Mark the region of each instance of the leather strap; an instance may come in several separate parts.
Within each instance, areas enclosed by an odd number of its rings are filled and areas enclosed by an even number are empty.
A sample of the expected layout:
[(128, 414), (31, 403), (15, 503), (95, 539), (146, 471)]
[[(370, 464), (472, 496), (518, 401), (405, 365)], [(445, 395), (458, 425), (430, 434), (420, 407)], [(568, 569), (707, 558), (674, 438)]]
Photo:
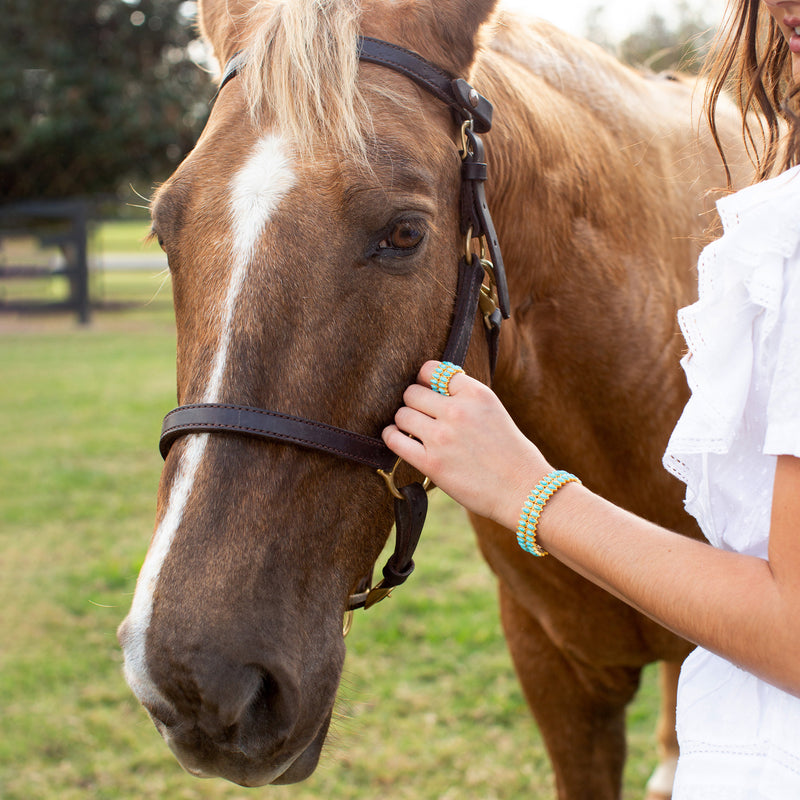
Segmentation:
[(396, 498), (394, 503), (395, 511), (395, 548), (383, 569), (383, 579), (371, 589), (351, 595), (348, 610), (353, 610), (362, 607), (366, 609), (388, 596), (393, 588), (404, 583), (416, 568), (413, 558), (425, 522), (428, 506), (427, 493), (422, 484), (413, 483), (399, 489), (403, 498)]
[(420, 483), (413, 483), (399, 489), (404, 499), (395, 498), (396, 526), (406, 532), (402, 540), (398, 537), (395, 549), (383, 569), (383, 579), (380, 585), (386, 588), (392, 588), (405, 582), (415, 568), (413, 556), (423, 528), (428, 507), (427, 492)]
[[(473, 119), (475, 132), (484, 133), (490, 131), (493, 111), (491, 103), (481, 95), (464, 79), (452, 77), (442, 69), (413, 52), (398, 45), (369, 37), (358, 37), (359, 60), (388, 67), (408, 77), (454, 110), (460, 119)], [(236, 76), (247, 60), (246, 51), (239, 51), (226, 63), (215, 97), (230, 80)]]
[(510, 317), (510, 302), (503, 260), (496, 231), (489, 210), (485, 195), (484, 185), (487, 178), (487, 167), (484, 147), (481, 139), (468, 127), (464, 133), (467, 140), (468, 150), (462, 161), (461, 211), (461, 230), (465, 236), (471, 228), (473, 236), (478, 238), (485, 237), (490, 259), (493, 265), (498, 298), (498, 304), (504, 320)]
[[(234, 404), (201, 403), (179, 406), (168, 413), (164, 418), (159, 444), (160, 453), (165, 460), (174, 441), (183, 435), (194, 433), (235, 433), (266, 440), (276, 440), (324, 452), (362, 464), (377, 470), (391, 471), (397, 456), (385, 446), (382, 440), (316, 421), (269, 410)], [(449, 335), (442, 359), (462, 366), (470, 343), (484, 271), (477, 256), (473, 255), (471, 262), (461, 259), (457, 283), (455, 307)], [(493, 339), (489, 338), (490, 353)]]
[(178, 407), (166, 415), (163, 423), (159, 446), (162, 457), (166, 458), (172, 444), (180, 436), (191, 433), (216, 432), (237, 433), (261, 439), (277, 440), (321, 451), (369, 466), (374, 469), (391, 470), (397, 458), (384, 444), (382, 440), (325, 424), (268, 410), (231, 404), (192, 404)]
[(359, 58), (363, 61), (388, 67), (406, 76), (456, 111), (460, 119), (473, 119), (475, 129), (479, 134), (490, 131), (492, 118), (492, 105), (462, 78), (454, 79), (442, 69), (413, 52), (394, 44), (369, 37), (359, 37)]
[(469, 346), (474, 325), (480, 290), (484, 275), (484, 271), (477, 256), (473, 254), (471, 261), (467, 262), (464, 256), (460, 262), (457, 283), (455, 308), (449, 337), (441, 360), (450, 362), (459, 366), (463, 366)]

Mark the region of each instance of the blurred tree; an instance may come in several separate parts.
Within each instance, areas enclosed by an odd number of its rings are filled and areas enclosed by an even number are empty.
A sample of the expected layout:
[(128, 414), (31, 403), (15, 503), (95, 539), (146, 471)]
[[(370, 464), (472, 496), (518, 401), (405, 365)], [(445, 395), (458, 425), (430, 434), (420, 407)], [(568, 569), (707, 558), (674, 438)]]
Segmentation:
[(31, 197), (56, 197), (118, 193), (132, 181), (148, 192), (154, 181), (164, 179), (194, 143), (206, 119), (214, 87), (190, 56), (199, 47), (194, 30), (195, 2), (183, 0), (4, 0), (0, 40), (0, 201)]
[(695, 7), (691, 6), (687, 0), (680, 0), (671, 7), (671, 19), (676, 20), (672, 24), (657, 12), (650, 13), (640, 28), (635, 30), (618, 43), (614, 44), (603, 26), (603, 6), (599, 5), (592, 8), (588, 16), (587, 37), (610, 50), (622, 61), (636, 67), (645, 67), (654, 71), (673, 70), (694, 73), (698, 72), (714, 32), (713, 27)]

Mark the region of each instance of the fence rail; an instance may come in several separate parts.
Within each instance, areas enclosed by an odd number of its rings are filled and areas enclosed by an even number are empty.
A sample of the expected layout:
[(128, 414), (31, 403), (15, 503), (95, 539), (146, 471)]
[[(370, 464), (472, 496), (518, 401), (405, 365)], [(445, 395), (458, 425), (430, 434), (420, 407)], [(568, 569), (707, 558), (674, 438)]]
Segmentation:
[[(74, 311), (82, 324), (90, 321), (88, 246), (89, 227), (92, 207), (86, 199), (30, 201), (0, 206), (0, 280), (47, 279), (60, 275), (67, 279), (68, 292), (64, 299), (52, 301), (0, 297), (0, 311)], [(56, 248), (61, 256), (56, 263), (46, 265), (26, 262), (13, 247), (7, 247), (12, 241), (33, 238), (40, 248)]]

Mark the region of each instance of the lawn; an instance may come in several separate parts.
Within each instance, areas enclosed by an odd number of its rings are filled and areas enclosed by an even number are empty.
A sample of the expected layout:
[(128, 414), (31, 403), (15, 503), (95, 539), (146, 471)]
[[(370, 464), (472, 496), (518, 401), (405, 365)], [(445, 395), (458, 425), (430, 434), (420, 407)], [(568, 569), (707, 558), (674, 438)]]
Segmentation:
[[(414, 574), (392, 599), (355, 617), (336, 722), (319, 770), (306, 782), (295, 786), (244, 790), (219, 780), (201, 781), (184, 774), (123, 682), (115, 629), (126, 613), (151, 530), (160, 462), (156, 446), (161, 418), (174, 404), (174, 337), (167, 275), (146, 271), (106, 273), (102, 278), (106, 298), (127, 300), (121, 312), (96, 311), (91, 325), (80, 327), (71, 316), (0, 318), (0, 571), (0, 796), (6, 800), (189, 798), (351, 799), (550, 798), (553, 792), (546, 756), (515, 679), (498, 624), (494, 581), (480, 557), (462, 511), (442, 495), (434, 495)], [(641, 694), (630, 710), (630, 754), (624, 798), (639, 798), (654, 761), (655, 673), (648, 669)]]
[(105, 253), (129, 253), (144, 252), (149, 253), (158, 251), (158, 244), (149, 238), (150, 224), (149, 219), (137, 220), (108, 221), (98, 226), (95, 231), (95, 246)]

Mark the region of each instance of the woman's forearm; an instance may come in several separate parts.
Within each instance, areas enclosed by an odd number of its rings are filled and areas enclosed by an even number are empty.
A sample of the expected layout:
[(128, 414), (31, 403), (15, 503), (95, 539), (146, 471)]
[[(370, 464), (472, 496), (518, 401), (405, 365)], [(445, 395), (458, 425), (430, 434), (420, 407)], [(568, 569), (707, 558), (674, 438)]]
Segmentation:
[[(768, 560), (728, 552), (663, 529), (617, 507), (574, 482), (562, 487), (547, 502), (538, 523), (537, 543), (568, 566), (678, 634), (800, 696), (800, 458), (780, 456), (776, 467)], [(420, 373), (419, 383), (408, 388), (404, 396), (406, 405), (396, 413), (396, 424), (384, 429), (384, 440), (396, 453), (423, 472), (454, 499), (475, 513), (491, 519), (514, 532), (529, 490), (552, 469), (536, 446), (524, 437), (492, 391), (464, 375), (456, 375), (451, 382), (452, 397), (444, 397), (428, 389), (435, 362), (427, 362)]]
[(800, 609), (798, 592), (776, 580), (769, 563), (762, 559), (716, 549), (705, 543), (675, 534), (624, 511), (578, 485), (570, 484), (561, 489), (547, 504), (539, 526), (540, 545), (565, 564), (676, 633), (720, 655), (739, 666), (794, 694), (800, 694)]

